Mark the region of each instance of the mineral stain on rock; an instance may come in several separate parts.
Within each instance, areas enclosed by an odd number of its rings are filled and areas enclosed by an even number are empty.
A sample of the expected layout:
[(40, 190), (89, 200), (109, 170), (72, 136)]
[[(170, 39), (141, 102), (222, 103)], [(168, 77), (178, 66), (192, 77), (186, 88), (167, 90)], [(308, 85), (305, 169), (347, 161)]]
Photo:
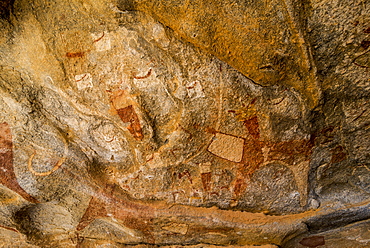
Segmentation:
[(14, 172), (13, 163), (13, 148), (11, 131), (8, 123), (4, 122), (5, 123), (0, 123), (0, 183), (5, 186), (14, 191), (20, 195), (25, 199), (33, 203), (39, 202), (33, 197), (26, 192), (19, 184), (17, 180)]
[(304, 246), (309, 247), (316, 247), (320, 246), (325, 245), (325, 240), (324, 236), (310, 236), (312, 237), (304, 238), (299, 242), (299, 243)]

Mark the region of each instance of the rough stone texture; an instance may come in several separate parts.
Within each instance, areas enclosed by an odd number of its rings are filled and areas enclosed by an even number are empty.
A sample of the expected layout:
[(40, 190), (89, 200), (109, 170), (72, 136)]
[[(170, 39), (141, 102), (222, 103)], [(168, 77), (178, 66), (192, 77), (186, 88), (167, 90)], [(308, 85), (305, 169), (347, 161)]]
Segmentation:
[(340, 228), (312, 235), (301, 235), (289, 241), (284, 247), (291, 248), (317, 247), (336, 247), (341, 248), (356, 247), (360, 248), (365, 247), (369, 247), (370, 237), (369, 229), (370, 225), (369, 221), (364, 221), (357, 223), (353, 224)]
[(370, 7), (367, 1), (288, 1), (283, 0), (255, 1), (122, 1), (15, 0), (3, 1), (0, 5), (0, 189), (0, 246), (5, 247), (203, 247), (337, 247), (340, 242), (355, 247), (369, 247), (368, 230), (370, 182), (369, 155), (370, 139), (369, 90)]
[(316, 77), (316, 69), (312, 58), (309, 44), (305, 40), (304, 28), (308, 28), (302, 18), (306, 13), (309, 4), (305, 1), (278, 0), (262, 1), (219, 0), (209, 1), (200, 0), (192, 1), (184, 1), (162, 0), (158, 1), (138, 0), (122, 0), (120, 7), (124, 9), (137, 9), (152, 14), (160, 21), (174, 30), (182, 37), (206, 51), (212, 53), (261, 85), (268, 85), (281, 84), (293, 87), (300, 92), (302, 97), (306, 99), (309, 106), (314, 107), (318, 102), (320, 95), (320, 91)]

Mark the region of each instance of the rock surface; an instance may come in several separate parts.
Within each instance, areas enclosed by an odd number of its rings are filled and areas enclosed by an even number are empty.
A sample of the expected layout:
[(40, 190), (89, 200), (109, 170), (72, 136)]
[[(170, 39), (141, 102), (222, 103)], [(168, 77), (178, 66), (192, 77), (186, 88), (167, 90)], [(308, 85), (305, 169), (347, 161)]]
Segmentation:
[(301, 235), (289, 241), (284, 247), (291, 248), (317, 247), (337, 247), (341, 248), (354, 247), (362, 248), (363, 247), (369, 247), (370, 237), (369, 229), (370, 225), (369, 221), (364, 221), (357, 223), (353, 224), (340, 228), (312, 235)]
[(370, 6), (366, 1), (305, 1), (271, 0), (263, 2), (253, 1), (189, 1), (101, 0), (95, 1), (41, 0), (27, 1), (2, 1), (0, 8), (0, 172), (0, 247), (217, 247), (338, 247), (341, 242), (349, 247), (369, 247), (368, 231), (370, 182), (369, 152), (370, 146), (369, 84)]

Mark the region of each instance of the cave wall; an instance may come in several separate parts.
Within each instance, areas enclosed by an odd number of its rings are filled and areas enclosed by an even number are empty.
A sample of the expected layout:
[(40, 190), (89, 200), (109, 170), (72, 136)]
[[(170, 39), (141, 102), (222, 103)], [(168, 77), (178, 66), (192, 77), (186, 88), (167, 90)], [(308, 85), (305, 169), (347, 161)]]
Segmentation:
[(367, 247), (369, 243), (369, 142), (369, 90), (370, 5), (365, 1), (287, 1), (283, 0), (255, 1), (150, 1), (142, 0), (20, 1), (2, 1), (0, 8), (0, 182), (0, 244), (4, 247), (183, 247), (214, 247), (219, 246), (242, 247)]

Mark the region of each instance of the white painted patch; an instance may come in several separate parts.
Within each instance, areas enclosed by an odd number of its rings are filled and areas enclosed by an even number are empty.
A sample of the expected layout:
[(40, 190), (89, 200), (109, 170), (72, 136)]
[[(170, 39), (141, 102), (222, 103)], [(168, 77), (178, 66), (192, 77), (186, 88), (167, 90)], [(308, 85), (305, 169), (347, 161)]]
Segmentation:
[(207, 163), (202, 163), (198, 166), (200, 166), (200, 170), (201, 174), (204, 173), (210, 173), (211, 171), (211, 163), (209, 162), (205, 162)]
[(186, 98), (187, 94), (186, 87), (182, 86), (179, 87), (175, 90), (174, 95), (177, 99), (184, 100)]
[(205, 97), (205, 95), (203, 91), (202, 85), (197, 81), (192, 81), (194, 82), (189, 82), (186, 86), (187, 91), (188, 95), (189, 98), (194, 99), (198, 98)]
[(91, 34), (91, 35), (93, 39), (94, 45), (97, 51), (106, 51), (111, 49), (111, 40), (108, 32), (101, 32), (103, 33)]
[(159, 154), (160, 153), (153, 153), (152, 155), (148, 155), (146, 159), (147, 159), (147, 161), (146, 165), (151, 169), (164, 167), (165, 165), (162, 160)]
[(90, 73), (85, 73), (83, 74), (75, 75), (75, 82), (76, 80), (78, 90), (83, 90), (81, 89), (89, 88), (93, 87), (92, 81), (92, 77)]
[(239, 162), (242, 160), (243, 152), (244, 140), (241, 138), (225, 134), (217, 133), (214, 139), (208, 148), (208, 151), (222, 158), (235, 162)]
[(153, 26), (153, 37), (157, 43), (159, 43), (163, 48), (167, 48), (169, 46), (170, 40), (168, 39), (164, 28), (161, 24), (158, 23)]
[(8, 107), (12, 109), (13, 112), (14, 110), (14, 113), (22, 113), (22, 111), (24, 111), (22, 107), (19, 103), (19, 102), (16, 101), (12, 98), (4, 96), (2, 96), (2, 99)]

